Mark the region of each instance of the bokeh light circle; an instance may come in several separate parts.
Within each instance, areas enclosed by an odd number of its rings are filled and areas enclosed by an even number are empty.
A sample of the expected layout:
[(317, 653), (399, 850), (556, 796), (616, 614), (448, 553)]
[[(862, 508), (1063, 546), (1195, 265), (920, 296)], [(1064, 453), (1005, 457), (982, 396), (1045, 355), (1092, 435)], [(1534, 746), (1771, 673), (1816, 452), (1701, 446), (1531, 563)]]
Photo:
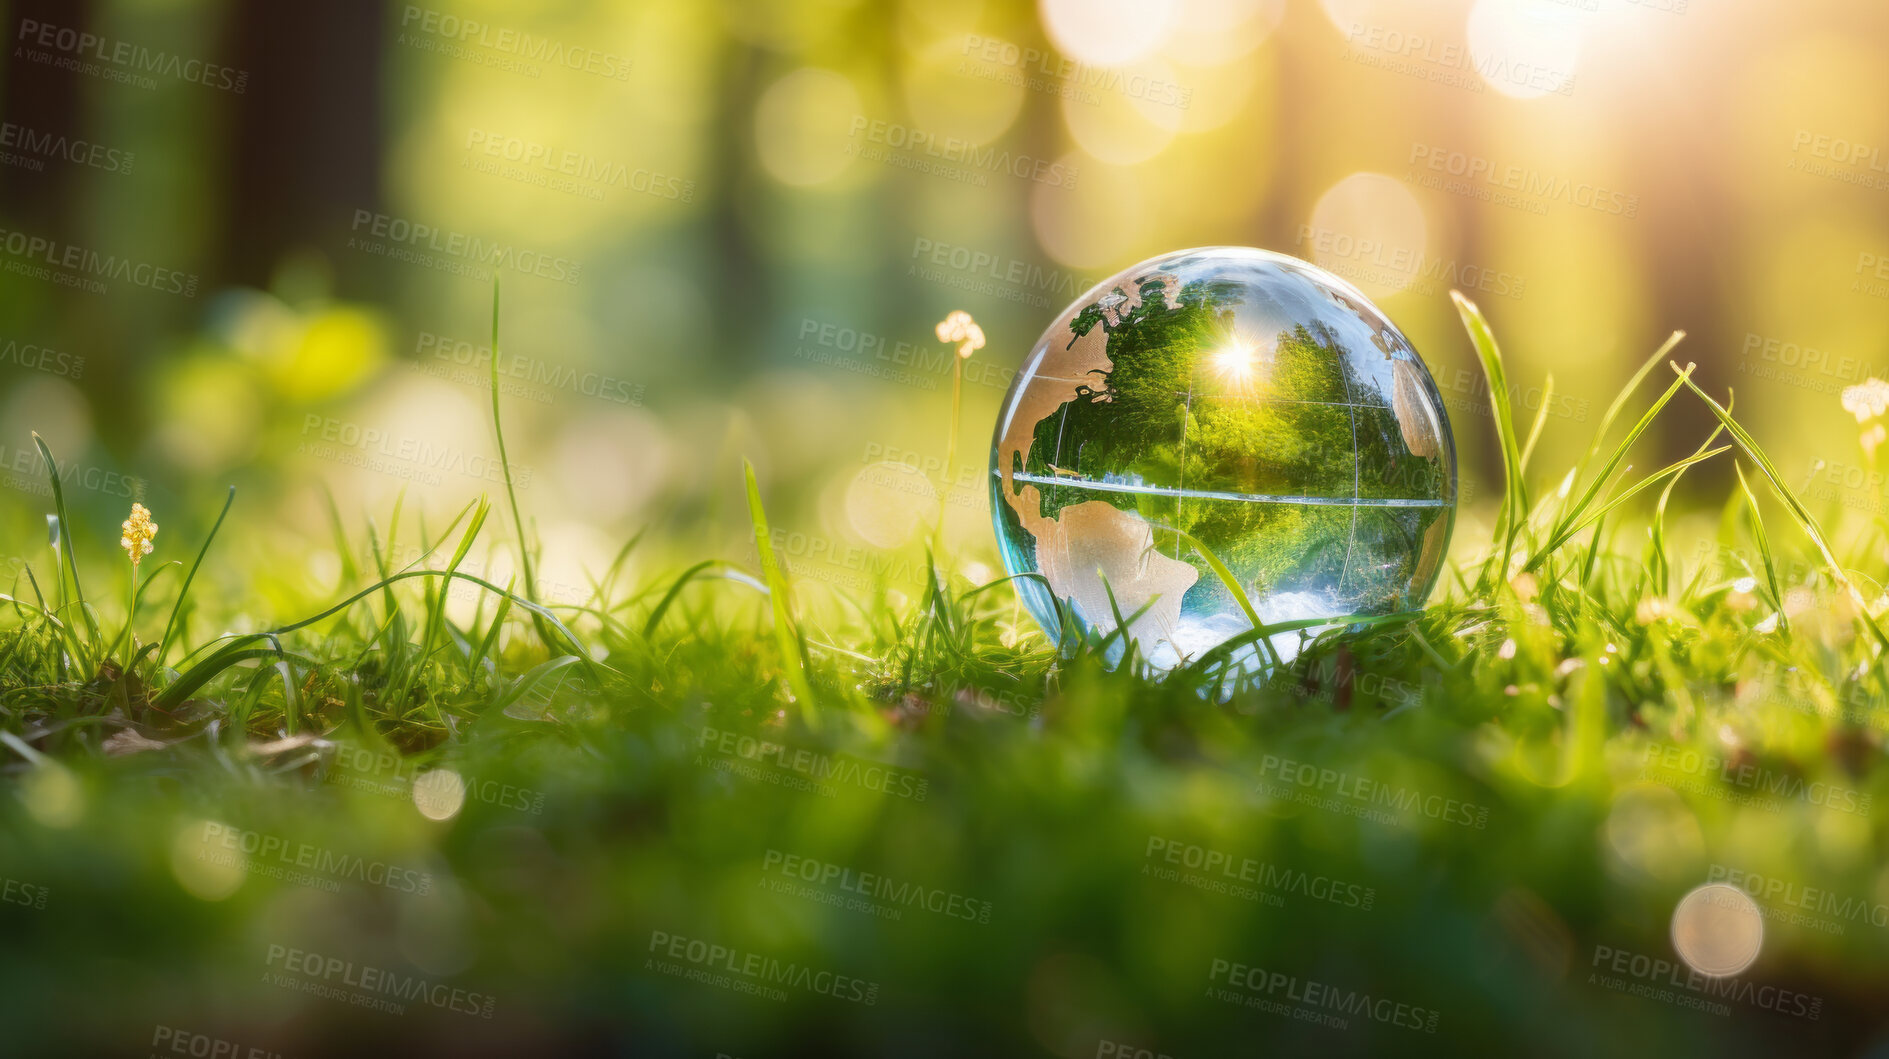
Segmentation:
[(1316, 203), (1307, 226), (1300, 231), (1296, 251), (1331, 272), (1346, 279), (1370, 297), (1381, 297), (1409, 289), (1419, 276), (1427, 245), (1427, 221), (1421, 204), (1402, 182), (1381, 173), (1356, 172), (1335, 183)]
[(1039, 10), (1045, 32), (1060, 51), (1076, 61), (1096, 66), (1119, 66), (1150, 54), (1162, 44), (1175, 15), (1175, 0), (1039, 0)]
[(415, 806), (424, 817), (438, 821), (449, 819), (458, 813), (463, 805), (466, 793), (465, 783), (458, 773), (448, 768), (437, 768), (419, 774), (413, 781), (411, 793)]
[(1757, 959), (1763, 944), (1763, 914), (1751, 897), (1738, 887), (1723, 883), (1710, 883), (1691, 890), (1677, 904), (1671, 921), (1671, 934), (1675, 951), (1691, 970), (1712, 977), (1724, 977), (1741, 973)]
[(1469, 52), (1474, 68), (1495, 91), (1513, 98), (1528, 99), (1571, 91), (1581, 53), (1584, 26), (1578, 11), (1547, 0), (1479, 0), (1468, 16), (1466, 29)]
[(888, 460), (874, 463), (862, 469), (848, 484), (845, 494), (845, 506), (850, 526), (857, 535), (876, 547), (893, 548), (903, 544), (937, 512), (938, 492), (924, 473), (908, 464)]
[(805, 66), (783, 76), (764, 91), (755, 108), (755, 136), (758, 155), (763, 168), (778, 181), (795, 186), (813, 186), (835, 178), (853, 160), (849, 150), (853, 124), (863, 111), (860, 95), (850, 79), (834, 70)]
[[(900, 74), (907, 108), (915, 124), (939, 138), (949, 137), (973, 144), (991, 143), (1009, 129), (1022, 111), (1025, 89), (1010, 66), (982, 59), (977, 37), (961, 34), (940, 41), (913, 56)], [(994, 52), (1001, 57), (1010, 53), (1001, 47)]]

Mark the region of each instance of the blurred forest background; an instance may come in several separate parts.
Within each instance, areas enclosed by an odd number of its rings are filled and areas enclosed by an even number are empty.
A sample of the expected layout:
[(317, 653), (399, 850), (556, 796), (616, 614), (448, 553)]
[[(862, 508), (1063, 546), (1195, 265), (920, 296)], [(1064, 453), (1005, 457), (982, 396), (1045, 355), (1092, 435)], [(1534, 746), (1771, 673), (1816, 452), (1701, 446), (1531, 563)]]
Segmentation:
[[(1458, 546), (1480, 544), (1499, 474), (1480, 373), (1447, 298), (1456, 286), (1480, 303), (1507, 345), (1519, 416), (1534, 412), (1555, 375), (1543, 453), (1550, 463), (1579, 449), (1630, 368), (1676, 327), (1711, 390), (1737, 389), (1737, 409), (1813, 494), (1862, 512), (1881, 511), (1884, 487), (1871, 468), (1812, 461), (1855, 449), (1839, 390), (1889, 366), (1889, 8), (1831, 0), (1441, 0), (1420, 4), (1352, 0), (725, 0), (704, 4), (342, 0), (312, 5), (151, 0), (45, 0), (8, 6), (0, 153), (0, 504), (11, 548), (37, 547), (49, 502), (29, 432), (39, 430), (68, 469), (82, 546), (109, 547), (132, 496), (191, 541), (234, 482), (245, 549), (294, 558), (290, 595), (331, 592), (340, 576), (325, 491), (347, 522), (406, 503), (438, 519), (481, 491), (500, 491), (485, 386), (493, 274), (505, 290), (500, 369), (522, 499), (544, 542), (543, 595), (566, 599), (643, 524), (689, 553), (743, 550), (738, 458), (752, 457), (769, 488), (789, 565), (837, 584), (911, 580), (920, 517), (945, 490), (957, 549), (990, 562), (983, 437), (1011, 374), (1049, 319), (1091, 283), (1152, 254), (1192, 245), (1245, 244), (1298, 254), (1353, 280), (1411, 335), (1447, 397), (1468, 484)], [(930, 327), (954, 307), (972, 311), (992, 340), (969, 364), (959, 466), (942, 467), (952, 362)], [(1656, 425), (1660, 458), (1689, 452), (1708, 427), (1702, 410), (1684, 400)], [(1684, 483), (1716, 504), (1731, 468), (1714, 464)]]

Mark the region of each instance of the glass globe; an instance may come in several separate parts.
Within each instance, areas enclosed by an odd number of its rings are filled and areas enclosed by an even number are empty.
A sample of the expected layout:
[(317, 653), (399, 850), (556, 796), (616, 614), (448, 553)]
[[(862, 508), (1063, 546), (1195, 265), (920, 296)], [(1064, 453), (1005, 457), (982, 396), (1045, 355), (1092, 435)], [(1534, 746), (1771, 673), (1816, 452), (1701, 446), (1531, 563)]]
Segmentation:
[[(1452, 527), (1456, 500), (1456, 455), (1446, 413), (1432, 377), (1406, 338), (1348, 282), (1297, 259), (1250, 248), (1221, 247), (1179, 251), (1143, 262), (1102, 282), (1067, 308), (1045, 332), (1014, 379), (996, 424), (991, 455), (992, 516), (1007, 571), (1042, 575), (1013, 581), (1037, 621), (1056, 636), (1056, 596), (1085, 630), (1113, 631), (1120, 613), (1145, 657), (1157, 668), (1172, 668), (1253, 627), (1238, 601), (1183, 532), (1226, 564), (1264, 623), (1386, 613), (1420, 607), (1437, 579)], [(1262, 658), (1252, 645), (1236, 654), (1237, 665), (1255, 670)], [(1274, 644), (1288, 658), (1299, 636), (1280, 634)]]

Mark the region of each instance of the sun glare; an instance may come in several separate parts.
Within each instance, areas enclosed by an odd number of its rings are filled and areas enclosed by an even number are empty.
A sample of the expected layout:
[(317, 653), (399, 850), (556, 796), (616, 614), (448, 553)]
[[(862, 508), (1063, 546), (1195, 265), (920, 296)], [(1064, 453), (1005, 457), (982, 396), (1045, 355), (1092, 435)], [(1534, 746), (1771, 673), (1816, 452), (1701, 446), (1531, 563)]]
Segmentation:
[(1257, 380), (1262, 368), (1261, 354), (1257, 343), (1241, 337), (1235, 337), (1219, 350), (1211, 354), (1210, 363), (1215, 372), (1231, 385), (1241, 389), (1250, 388)]

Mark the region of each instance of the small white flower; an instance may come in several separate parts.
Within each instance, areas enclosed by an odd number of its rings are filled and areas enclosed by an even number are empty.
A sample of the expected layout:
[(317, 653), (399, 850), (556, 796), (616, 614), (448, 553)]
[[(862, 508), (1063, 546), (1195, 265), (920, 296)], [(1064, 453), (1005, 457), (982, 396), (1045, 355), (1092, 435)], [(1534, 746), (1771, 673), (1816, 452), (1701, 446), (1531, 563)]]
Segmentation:
[(1873, 376), (1861, 383), (1846, 387), (1841, 394), (1842, 407), (1853, 414), (1859, 424), (1882, 414), (1889, 406), (1889, 383)]
[(957, 353), (960, 358), (968, 358), (976, 350), (985, 346), (985, 335), (970, 314), (961, 310), (952, 310), (945, 319), (936, 325), (935, 332), (940, 341), (958, 344)]
[(160, 527), (151, 520), (151, 512), (140, 503), (133, 503), (130, 518), (122, 523), (123, 534), (119, 545), (127, 551), (133, 566), (138, 565), (144, 555), (151, 554), (154, 549), (153, 540)]

